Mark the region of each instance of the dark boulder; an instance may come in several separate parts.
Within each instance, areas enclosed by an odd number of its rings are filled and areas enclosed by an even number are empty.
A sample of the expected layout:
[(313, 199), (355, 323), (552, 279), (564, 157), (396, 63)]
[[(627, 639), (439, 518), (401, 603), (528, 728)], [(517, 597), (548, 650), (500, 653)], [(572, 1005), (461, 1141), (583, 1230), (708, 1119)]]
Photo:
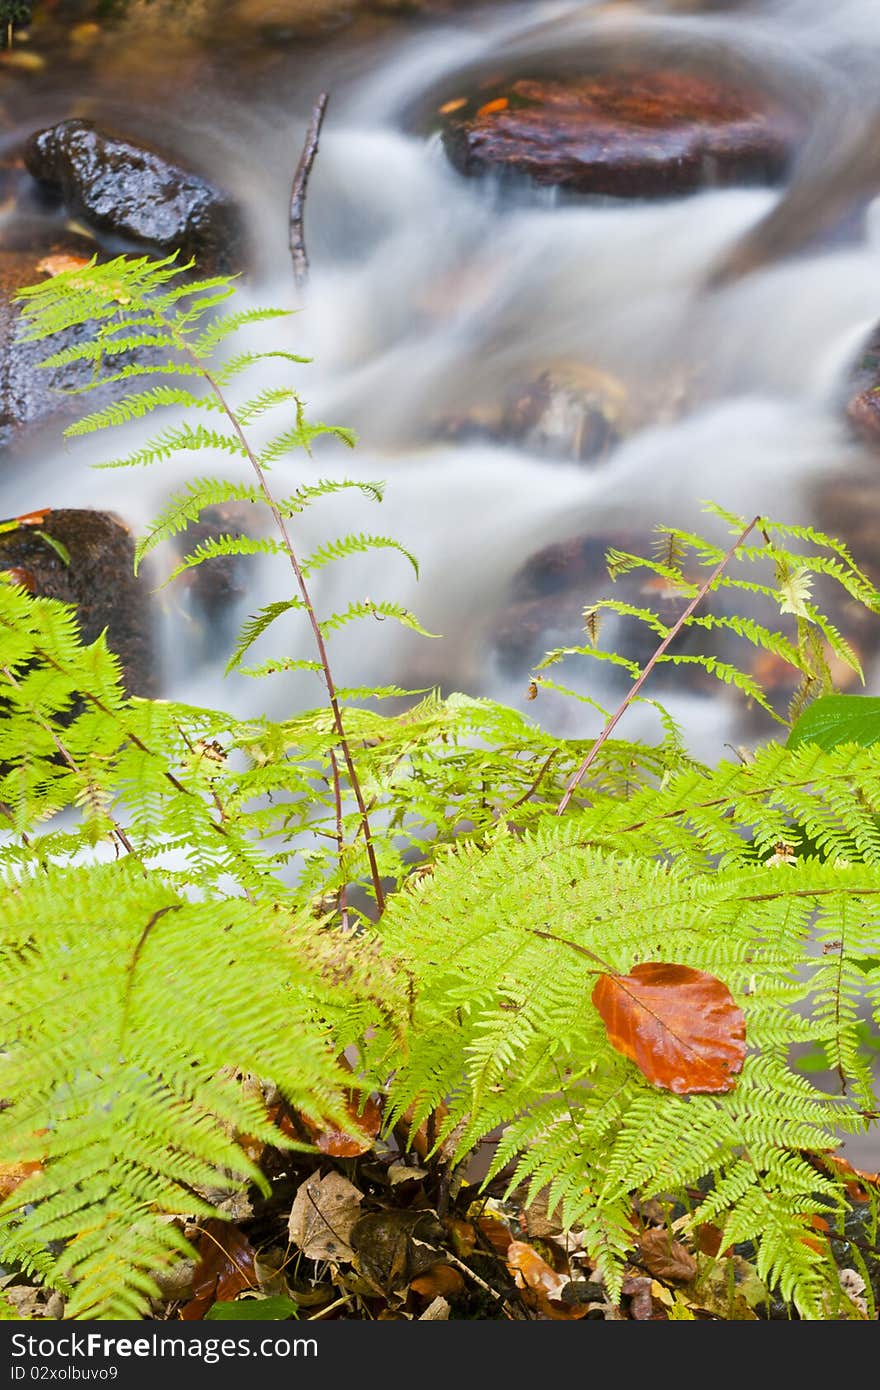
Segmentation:
[(540, 80), (522, 77), (480, 92), (479, 101), (459, 99), (445, 103), (444, 146), (453, 165), (464, 174), (515, 173), (570, 192), (627, 198), (676, 196), (714, 185), (775, 182), (785, 174), (800, 128), (798, 120), (775, 101), (759, 92), (734, 86), (718, 79), (663, 68), (655, 70), (615, 71), (585, 77)]
[(194, 258), (199, 273), (226, 273), (240, 268), (242, 233), (240, 218), (230, 199), (205, 179), (174, 164), (159, 153), (97, 129), (91, 122), (69, 119), (32, 135), (25, 148), (24, 159), (30, 174), (51, 193), (61, 199), (71, 214), (84, 220), (95, 230), (144, 245), (166, 254), (179, 249), (185, 259)]
[[(14, 579), (36, 595), (57, 599), (75, 605), (83, 641), (90, 644), (106, 629), (108, 647), (120, 658), (126, 690), (132, 695), (153, 696), (158, 690), (150, 584), (143, 571), (138, 578), (133, 573), (134, 541), (126, 525), (114, 514), (84, 509), (44, 510), (22, 519), (17, 529), (0, 532), (0, 569), (15, 571)], [(66, 551), (70, 563), (44, 538), (49, 536)]]
[(846, 416), (856, 435), (875, 450), (880, 449), (880, 325), (872, 331), (864, 344), (858, 358), (854, 363), (847, 382), (848, 399), (846, 405)]
[(88, 378), (88, 371), (77, 363), (50, 373), (38, 365), (50, 352), (87, 339), (90, 333), (89, 327), (66, 331), (50, 344), (45, 342), (27, 343), (16, 340), (19, 310), (13, 301), (15, 293), (26, 286), (42, 282), (46, 277), (46, 267), (64, 267), (66, 257), (70, 264), (87, 262), (94, 249), (89, 243), (65, 237), (58, 241), (45, 243), (42, 252), (0, 248), (0, 447), (8, 446), (23, 426), (37, 422), (61, 411), (69, 416), (84, 413), (83, 397), (65, 397), (60, 390), (80, 384)]

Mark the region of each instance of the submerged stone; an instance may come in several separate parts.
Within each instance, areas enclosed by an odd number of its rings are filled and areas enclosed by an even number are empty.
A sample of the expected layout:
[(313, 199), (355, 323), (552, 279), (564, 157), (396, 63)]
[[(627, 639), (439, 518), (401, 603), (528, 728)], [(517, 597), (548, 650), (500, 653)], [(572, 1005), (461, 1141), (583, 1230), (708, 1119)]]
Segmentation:
[(627, 198), (677, 195), (716, 185), (775, 182), (785, 174), (800, 127), (795, 117), (758, 91), (735, 87), (713, 78), (662, 69), (651, 71), (610, 72), (573, 79), (539, 80), (524, 78), (483, 91), (479, 107), (470, 99), (448, 101), (440, 112), (445, 115), (444, 146), (453, 165), (464, 174), (515, 173), (570, 192)]

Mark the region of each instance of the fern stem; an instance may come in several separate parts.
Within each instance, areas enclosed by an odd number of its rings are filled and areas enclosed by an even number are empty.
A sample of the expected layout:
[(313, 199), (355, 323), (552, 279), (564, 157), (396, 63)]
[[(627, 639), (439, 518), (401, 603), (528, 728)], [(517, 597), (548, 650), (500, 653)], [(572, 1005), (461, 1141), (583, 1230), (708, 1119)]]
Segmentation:
[(254, 472), (263, 496), (273, 516), (294, 575), (314, 639), (340, 748), (344, 758), (351, 788), (356, 800), (363, 830), (371, 877), (379, 916), (384, 911), (385, 901), (367, 809), (344, 724), (324, 638), (304, 575), (283, 515), (268, 485), (263, 469), (248, 440), (234, 411), (229, 404), (217, 380), (189, 344), (182, 340), (180, 345), (197, 367), (214, 394), (244, 450)]
[(760, 517), (756, 516), (744, 529), (711, 573), (661, 642), (638, 676), (631, 690), (607, 722), (580, 766), (570, 780), (556, 810), (556, 815), (562, 815), (567, 808), (576, 789), (603, 746), (626, 711), (634, 701), (657, 663), (684, 626), (702, 600), (754, 528), (760, 523)]
[(345, 877), (344, 858), (344, 835), (342, 797), (338, 765), (335, 750), (331, 749), (329, 754), (332, 772), (332, 776), (336, 823), (336, 835), (338, 847), (340, 870), (342, 878), (337, 900), (337, 909), (340, 913), (342, 930), (346, 931), (349, 927), (347, 899), (347, 885)]

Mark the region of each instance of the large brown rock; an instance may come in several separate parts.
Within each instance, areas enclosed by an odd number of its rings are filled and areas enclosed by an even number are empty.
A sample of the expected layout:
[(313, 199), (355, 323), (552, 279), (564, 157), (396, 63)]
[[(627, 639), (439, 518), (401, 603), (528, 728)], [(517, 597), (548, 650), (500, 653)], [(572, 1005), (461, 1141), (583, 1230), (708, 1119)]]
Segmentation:
[(99, 129), (85, 120), (67, 120), (32, 135), (24, 150), (25, 167), (40, 184), (62, 200), (69, 212), (100, 232), (124, 238), (166, 254), (179, 249), (184, 259), (194, 258), (199, 273), (224, 273), (240, 269), (242, 250), (242, 228), (239, 216), (229, 197), (199, 175), (182, 168), (158, 152)]
[(785, 174), (799, 129), (798, 120), (766, 95), (713, 78), (663, 68), (557, 79), (520, 78), (481, 91), (478, 102), (461, 98), (445, 103), (444, 146), (452, 163), (464, 174), (513, 173), (575, 193), (624, 197), (661, 197), (687, 193), (706, 186), (775, 181)]
[[(152, 696), (158, 692), (150, 586), (144, 572), (136, 578), (133, 571), (134, 543), (128, 527), (114, 514), (84, 509), (35, 512), (14, 530), (0, 532), (0, 569), (15, 571), (15, 579), (33, 593), (75, 605), (84, 643), (92, 642), (106, 629), (108, 646), (121, 660), (125, 686), (130, 694)], [(39, 533), (52, 537), (69, 554), (69, 564)]]

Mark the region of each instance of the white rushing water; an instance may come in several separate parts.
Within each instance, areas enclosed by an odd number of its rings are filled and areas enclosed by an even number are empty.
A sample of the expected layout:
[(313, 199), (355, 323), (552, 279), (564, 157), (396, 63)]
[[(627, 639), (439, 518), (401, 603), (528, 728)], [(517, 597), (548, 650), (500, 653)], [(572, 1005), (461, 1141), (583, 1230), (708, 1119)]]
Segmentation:
[[(610, 35), (631, 34), (676, 51), (709, 47), (733, 70), (751, 66), (811, 113), (811, 133), (793, 177), (794, 223), (848, 176), (816, 153), (855, 130), (853, 112), (871, 110), (880, 3), (858, 0), (830, 9), (818, 0), (782, 0), (729, 14), (698, 14), (692, 7), (541, 3), (489, 9), (385, 40), (369, 60), (318, 48), (304, 84), (302, 55), (277, 53), (265, 87), (230, 97), (210, 88), (181, 94), (179, 116), (163, 107), (161, 120), (189, 149), (197, 134), (246, 207), (257, 255), (242, 294), (246, 302), (300, 307), (297, 317), (253, 342), (286, 345), (315, 359), (296, 376), (310, 416), (353, 427), (361, 440), (354, 455), (328, 442), (316, 445), (316, 463), (296, 459), (278, 468), (280, 492), (316, 472), (386, 480), (382, 508), (346, 497), (323, 502), (297, 524), (300, 549), (348, 531), (380, 531), (397, 538), (420, 558), (420, 580), (390, 551), (330, 568), (316, 585), (322, 611), (362, 596), (401, 601), (441, 638), (428, 642), (387, 623), (365, 622), (338, 645), (335, 674), (342, 683), (400, 682), (499, 695), (523, 706), (529, 673), (498, 669), (492, 635), (514, 574), (541, 546), (573, 536), (645, 531), (660, 522), (717, 531), (699, 512), (704, 498), (739, 512), (813, 521), (815, 483), (845, 477), (865, 462), (841, 420), (840, 397), (845, 371), (880, 314), (880, 218), (868, 207), (860, 233), (767, 263), (721, 289), (706, 288), (713, 267), (787, 200), (789, 190), (719, 189), (665, 202), (557, 199), (545, 190), (500, 190), (492, 180), (466, 181), (450, 167), (437, 139), (413, 132), (411, 114), (422, 96), (491, 57), (513, 61), (529, 53), (566, 63)], [(520, 445), (441, 440), (437, 423), (502, 394), (554, 362), (585, 363), (620, 382), (630, 396), (680, 375), (697, 384), (683, 410), (650, 416), (595, 467), (555, 461)], [(89, 463), (137, 443), (139, 431), (58, 448), (50, 429), (4, 483), (6, 516), (41, 505), (109, 507), (139, 531), (182, 477), (207, 471), (204, 459), (138, 474), (90, 471)], [(218, 681), (222, 666), (189, 643), (173, 601), (165, 608), (165, 693), (245, 709), (254, 698), (252, 684)], [(306, 230), (312, 273), (301, 304), (292, 287), (286, 220), (290, 178), (312, 98), (324, 86), (332, 100), (308, 194)], [(716, 755), (728, 734), (732, 706), (722, 696), (685, 702), (697, 752)], [(317, 700), (317, 689), (284, 677), (264, 697), (271, 713)], [(283, 567), (267, 561), (242, 611), (287, 592)], [(564, 732), (591, 732), (587, 714), (546, 699), (537, 713)], [(258, 652), (306, 652), (306, 634), (278, 623)], [(87, 114), (124, 116), (119, 88), (88, 95)], [(152, 131), (143, 100), (133, 98), (125, 129)], [(293, 84), (299, 94), (294, 125), (277, 104)]]

